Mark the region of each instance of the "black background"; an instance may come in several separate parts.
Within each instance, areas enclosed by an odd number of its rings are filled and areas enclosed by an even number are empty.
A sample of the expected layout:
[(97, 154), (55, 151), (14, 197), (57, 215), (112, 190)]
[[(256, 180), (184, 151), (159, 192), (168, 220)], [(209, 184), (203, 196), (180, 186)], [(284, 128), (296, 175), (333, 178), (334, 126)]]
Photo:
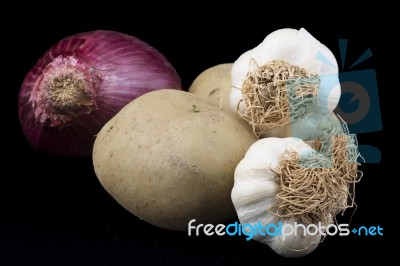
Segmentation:
[[(123, 7), (119, 10), (105, 8), (100, 12), (89, 9), (84, 11), (76, 6), (52, 7), (39, 12), (28, 9), (29, 13), (16, 13), (3, 23), (7, 29), (3, 34), (2, 41), (6, 46), (3, 56), (3, 67), (7, 69), (2, 79), (2, 116), (6, 121), (1, 128), (4, 141), (2, 163), (5, 168), (0, 178), (0, 263), (55, 264), (88, 264), (173, 265), (247, 265), (275, 262), (287, 264), (302, 262), (327, 264), (339, 262), (343, 265), (355, 260), (396, 261), (394, 250), (396, 245), (389, 242), (397, 234), (389, 223), (393, 211), (399, 208), (399, 201), (393, 201), (385, 165), (386, 157), (384, 143), (386, 106), (384, 105), (389, 79), (385, 66), (385, 51), (378, 26), (363, 15), (347, 10), (339, 10), (335, 15), (298, 12), (292, 15), (270, 6), (262, 7), (247, 3), (235, 10), (215, 10), (213, 6), (191, 8), (171, 13), (162, 7), (140, 8)], [(152, 226), (138, 219), (119, 206), (103, 189), (97, 180), (90, 159), (77, 159), (56, 157), (33, 151), (25, 140), (17, 116), (17, 94), (24, 77), (33, 65), (48, 48), (66, 36), (85, 31), (103, 29), (119, 31), (133, 35), (145, 41), (163, 53), (174, 66), (182, 78), (183, 85), (186, 90), (196, 76), (209, 67), (222, 63), (232, 62), (244, 52), (256, 46), (272, 31), (284, 27), (305, 28), (333, 51), (338, 59), (339, 52), (337, 39), (348, 38), (347, 67), (357, 59), (367, 48), (371, 48), (374, 56), (358, 66), (354, 70), (375, 68), (377, 72), (384, 131), (359, 135), (360, 144), (374, 145), (383, 152), (382, 164), (366, 164), (361, 167), (365, 177), (357, 187), (356, 201), (359, 206), (353, 218), (352, 226), (366, 226), (379, 225), (384, 228), (384, 236), (362, 237), (351, 235), (347, 237), (328, 237), (312, 254), (300, 259), (285, 259), (275, 254), (267, 247), (255, 242), (248, 242), (242, 237), (188, 237), (186, 233), (169, 231)], [(351, 209), (341, 222), (349, 221)], [(156, 9), (163, 10), (163, 15), (157, 14)]]

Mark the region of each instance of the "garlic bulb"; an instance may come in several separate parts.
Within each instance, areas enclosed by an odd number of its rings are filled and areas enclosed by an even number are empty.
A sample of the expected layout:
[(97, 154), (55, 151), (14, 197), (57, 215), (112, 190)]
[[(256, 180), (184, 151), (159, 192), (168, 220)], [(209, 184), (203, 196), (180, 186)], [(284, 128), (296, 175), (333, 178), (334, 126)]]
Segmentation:
[(313, 112), (329, 113), (337, 106), (340, 96), (340, 86), (338, 76), (338, 66), (335, 58), (330, 50), (303, 28), (299, 30), (291, 29), (280, 29), (268, 35), (260, 45), (242, 55), (234, 62), (231, 73), (232, 77), (232, 85), (230, 97), (231, 110), (238, 111), (243, 118), (252, 125), (256, 135), (277, 136), (284, 137), (290, 135), (284, 127), (307, 116)]
[(254, 234), (253, 239), (268, 245), (277, 253), (286, 257), (298, 257), (303, 256), (313, 251), (319, 243), (323, 234), (320, 230), (314, 234), (310, 234), (303, 228), (314, 227), (321, 224), (325, 226), (333, 223), (335, 215), (349, 207), (347, 200), (348, 196), (353, 199), (348, 189), (349, 185), (358, 181), (357, 163), (348, 162), (345, 149), (347, 141), (340, 140), (331, 146), (335, 152), (328, 158), (315, 150), (298, 138), (276, 138), (272, 137), (259, 140), (253, 144), (235, 170), (235, 179), (231, 197), (241, 224), (261, 225), (267, 228), (278, 228), (278, 224), (283, 228), (292, 228), (293, 232), (289, 234), (283, 229), (275, 234)]

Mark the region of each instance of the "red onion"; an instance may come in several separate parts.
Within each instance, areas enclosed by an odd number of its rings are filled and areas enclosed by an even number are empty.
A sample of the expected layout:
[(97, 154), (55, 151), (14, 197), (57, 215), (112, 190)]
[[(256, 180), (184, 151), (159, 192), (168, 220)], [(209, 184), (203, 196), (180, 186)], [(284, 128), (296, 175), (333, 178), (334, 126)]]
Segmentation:
[(19, 117), (25, 136), (33, 148), (55, 154), (79, 156), (80, 155), (90, 155), (96, 134), (106, 122), (116, 114), (121, 108), (134, 99), (150, 91), (165, 88), (181, 89), (180, 78), (167, 59), (155, 49), (137, 38), (121, 33), (109, 31), (93, 31), (67, 37), (51, 48), (39, 60), (24, 79), (19, 95)]

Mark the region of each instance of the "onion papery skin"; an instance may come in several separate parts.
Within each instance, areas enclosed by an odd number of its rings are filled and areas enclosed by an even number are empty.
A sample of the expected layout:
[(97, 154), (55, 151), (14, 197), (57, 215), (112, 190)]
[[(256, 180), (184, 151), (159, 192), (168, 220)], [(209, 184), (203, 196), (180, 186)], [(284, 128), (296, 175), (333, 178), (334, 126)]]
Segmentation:
[[(27, 140), (34, 149), (53, 154), (72, 156), (90, 156), (96, 135), (105, 123), (127, 104), (136, 98), (150, 91), (167, 88), (174, 89), (181, 89), (181, 80), (173, 67), (163, 55), (151, 46), (137, 38), (118, 32), (98, 30), (90, 32), (80, 33), (63, 39), (45, 53), (32, 68), (23, 81), (18, 98), (20, 122)], [(67, 87), (72, 89), (68, 92)]]

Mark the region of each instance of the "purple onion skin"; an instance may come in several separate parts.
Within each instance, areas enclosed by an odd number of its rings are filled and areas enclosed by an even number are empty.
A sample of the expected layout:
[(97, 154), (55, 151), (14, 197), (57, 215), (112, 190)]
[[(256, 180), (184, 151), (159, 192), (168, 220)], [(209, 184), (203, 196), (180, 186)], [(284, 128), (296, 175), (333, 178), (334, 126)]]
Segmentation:
[(163, 55), (155, 49), (137, 38), (121, 33), (109, 31), (92, 31), (78, 34), (65, 38), (47, 51), (32, 68), (25, 78), (21, 87), (19, 95), (19, 118), (26, 138), (34, 149), (57, 155), (78, 156), (90, 156), (96, 135), (105, 123), (127, 104), (136, 98), (150, 91), (167, 88), (176, 89), (181, 89), (181, 81), (176, 71)]

